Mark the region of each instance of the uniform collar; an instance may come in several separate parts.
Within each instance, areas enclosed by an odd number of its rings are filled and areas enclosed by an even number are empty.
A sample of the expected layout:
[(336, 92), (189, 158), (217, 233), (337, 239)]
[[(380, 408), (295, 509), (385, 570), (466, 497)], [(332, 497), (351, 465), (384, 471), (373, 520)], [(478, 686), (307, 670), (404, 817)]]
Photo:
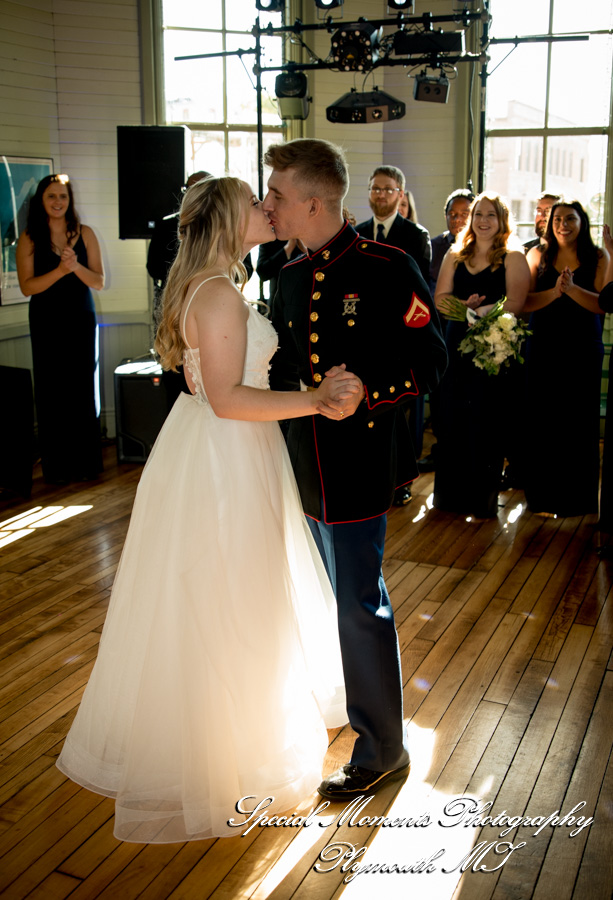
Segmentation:
[(310, 250), (307, 251), (308, 259), (316, 265), (321, 266), (329, 264), (339, 257), (358, 239), (359, 235), (346, 220), (339, 232), (326, 244), (314, 252)]

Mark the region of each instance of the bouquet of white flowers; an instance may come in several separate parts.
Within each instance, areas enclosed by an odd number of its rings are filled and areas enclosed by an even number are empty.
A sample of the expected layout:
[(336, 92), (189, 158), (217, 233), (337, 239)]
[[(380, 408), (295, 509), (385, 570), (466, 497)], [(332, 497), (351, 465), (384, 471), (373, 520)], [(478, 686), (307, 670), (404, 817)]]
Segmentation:
[(449, 296), (442, 301), (441, 312), (446, 318), (458, 321), (467, 321), (470, 326), (458, 349), (462, 353), (474, 353), (473, 362), (476, 367), (482, 369), (489, 375), (498, 375), (501, 366), (509, 366), (512, 361), (524, 362), (520, 352), (523, 340), (532, 333), (511, 313), (504, 310), (505, 296), (496, 302), (490, 311), (481, 317), (473, 310), (467, 307), (455, 297)]

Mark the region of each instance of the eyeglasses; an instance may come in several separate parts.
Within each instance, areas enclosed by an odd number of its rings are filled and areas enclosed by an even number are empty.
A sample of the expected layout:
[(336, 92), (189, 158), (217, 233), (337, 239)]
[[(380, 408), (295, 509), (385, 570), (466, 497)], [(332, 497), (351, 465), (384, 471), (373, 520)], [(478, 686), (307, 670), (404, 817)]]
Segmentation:
[(371, 194), (377, 194), (375, 195), (385, 194), (389, 197), (393, 196), (394, 192), (400, 192), (401, 188), (382, 187), (378, 187), (374, 186), (369, 189)]
[(467, 221), (469, 213), (467, 211), (462, 213), (452, 212), (447, 213), (447, 218), (451, 220), (458, 220)]

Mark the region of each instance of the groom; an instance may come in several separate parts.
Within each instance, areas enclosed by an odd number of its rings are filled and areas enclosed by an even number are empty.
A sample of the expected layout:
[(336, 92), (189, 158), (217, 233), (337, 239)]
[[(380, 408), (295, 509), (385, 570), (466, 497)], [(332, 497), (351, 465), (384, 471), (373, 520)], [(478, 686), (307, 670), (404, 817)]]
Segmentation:
[(264, 207), (280, 240), (299, 239), (309, 252), (282, 268), (273, 307), (273, 321), (279, 336), (279, 349), (273, 360), (270, 385), (277, 389), (314, 389), (335, 363), (343, 363), (362, 380), (364, 396), (356, 411), (348, 400), (347, 414), (339, 421), (320, 416), (291, 420), (287, 442), (306, 515), (336, 595), (349, 721), (357, 735), (350, 762), (322, 781), (318, 792), (328, 799), (341, 800), (374, 790), (408, 772), (410, 763), (403, 720), (399, 649), (392, 608), (381, 571), (387, 514), (396, 488), (416, 478), (417, 471), (402, 404), (435, 388), (445, 368), (447, 356), (438, 318), (426, 285), (414, 261), (399, 249), (361, 238), (342, 217), (342, 203), (349, 186), (347, 166), (340, 150), (325, 140), (301, 139), (269, 147), (263, 161), (272, 168)]

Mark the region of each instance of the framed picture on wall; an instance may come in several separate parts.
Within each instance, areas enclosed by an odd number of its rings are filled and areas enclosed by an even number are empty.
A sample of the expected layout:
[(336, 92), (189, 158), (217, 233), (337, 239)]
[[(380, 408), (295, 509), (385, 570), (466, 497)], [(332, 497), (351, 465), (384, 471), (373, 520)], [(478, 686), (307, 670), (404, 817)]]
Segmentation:
[(0, 230), (1, 244), (0, 267), (0, 303), (4, 305), (27, 302), (29, 298), (21, 293), (18, 282), (15, 256), (18, 237), (25, 227), (29, 202), (40, 180), (53, 172), (53, 159), (0, 156)]

